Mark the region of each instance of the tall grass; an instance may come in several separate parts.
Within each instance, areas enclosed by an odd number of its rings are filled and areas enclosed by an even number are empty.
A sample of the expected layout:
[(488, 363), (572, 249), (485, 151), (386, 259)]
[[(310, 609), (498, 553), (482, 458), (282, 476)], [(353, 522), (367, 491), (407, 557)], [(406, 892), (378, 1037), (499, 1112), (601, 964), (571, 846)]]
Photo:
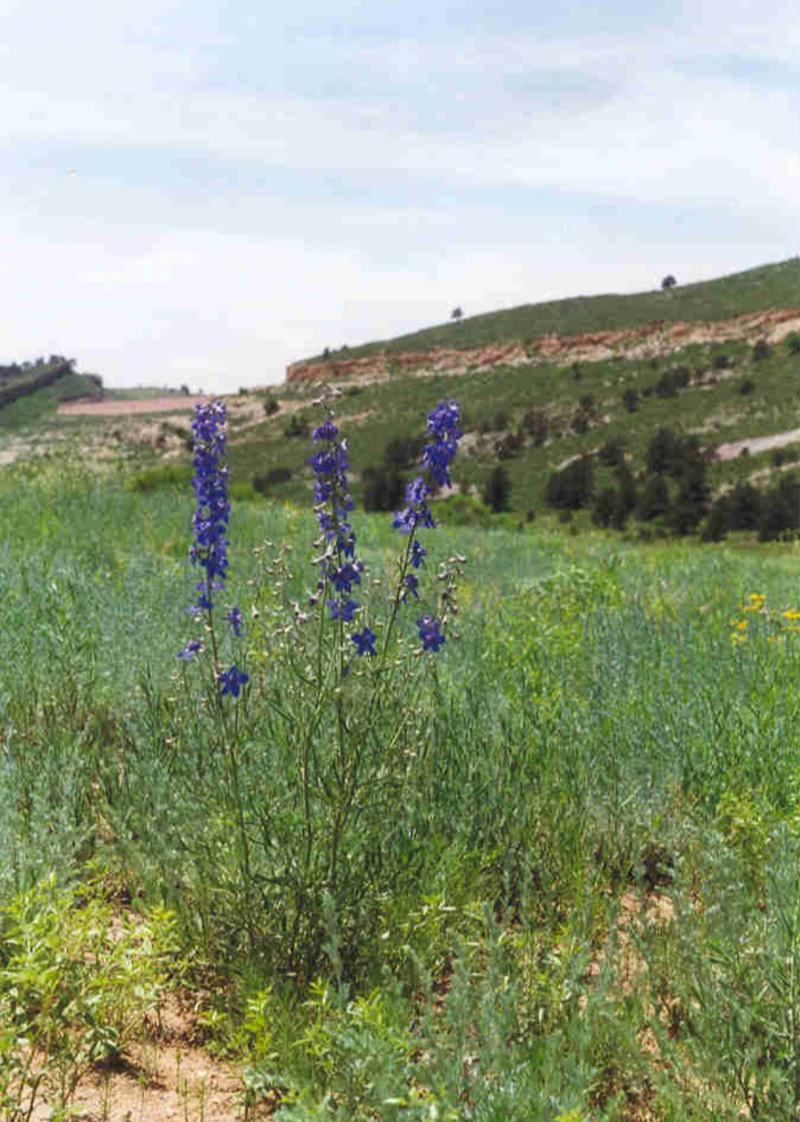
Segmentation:
[[(250, 1099), (279, 1093), (285, 1118), (488, 1119), (690, 1118), (794, 1118), (800, 1102), (795, 1024), (800, 1005), (794, 985), (800, 776), (798, 635), (780, 614), (800, 601), (792, 552), (760, 553), (675, 545), (643, 548), (591, 538), (567, 540), (544, 533), (440, 529), (431, 549), (469, 557), (457, 631), (431, 672), (403, 677), (362, 733), (374, 754), (375, 779), (347, 836), (340, 894), (306, 887), (316, 935), (296, 954), (297, 872), (303, 830), (295, 798), (298, 691), (275, 627), (284, 609), (263, 581), (263, 562), (282, 544), (292, 552), (285, 599), (299, 601), (314, 579), (311, 513), (252, 502), (233, 506), (230, 586), (260, 614), (250, 618), (250, 673), (269, 684), (242, 696), (239, 783), (251, 865), (249, 881), (242, 879), (231, 777), (201, 694), (184, 685), (175, 654), (184, 641), (195, 579), (185, 559), (192, 499), (175, 489), (142, 492), (46, 469), (6, 471), (0, 479), (0, 589), (4, 656), (0, 668), (0, 900), (8, 904), (52, 871), (68, 884), (101, 870), (143, 909), (164, 905), (173, 910), (189, 975), (220, 980), (204, 1014), (214, 1041), (245, 1061)], [(396, 540), (385, 518), (359, 522), (359, 550), (375, 579), (388, 576)], [(762, 593), (778, 615), (741, 611), (751, 593)], [(747, 642), (731, 641), (732, 619), (748, 620)], [(325, 775), (319, 772), (320, 828), (324, 826)], [(669, 899), (667, 919), (647, 911)]]

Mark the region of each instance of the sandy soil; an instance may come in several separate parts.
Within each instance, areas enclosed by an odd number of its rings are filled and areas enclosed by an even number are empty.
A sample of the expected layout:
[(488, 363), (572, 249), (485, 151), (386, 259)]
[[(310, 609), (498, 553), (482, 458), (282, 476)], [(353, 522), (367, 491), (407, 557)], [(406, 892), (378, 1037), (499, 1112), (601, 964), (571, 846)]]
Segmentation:
[[(132, 1049), (129, 1057), (114, 1070), (95, 1070), (80, 1082), (73, 1101), (75, 1122), (229, 1122), (245, 1122), (245, 1113), (242, 1100), (243, 1083), (236, 1068), (211, 1056), (196, 1043), (197, 1033), (193, 1018), (182, 1010), (173, 996), (162, 1011), (160, 1027), (153, 1037)], [(44, 1102), (34, 1113), (32, 1122), (46, 1122), (51, 1113)], [(271, 1110), (265, 1107), (247, 1115), (248, 1122), (269, 1117)]]
[(739, 441), (721, 444), (716, 448), (715, 459), (727, 461), (738, 457), (746, 447), (750, 454), (756, 454), (800, 441), (800, 428), (766, 436), (746, 439)]
[(190, 411), (197, 405), (211, 399), (205, 396), (174, 395), (144, 399), (119, 400), (111, 399), (96, 401), (88, 399), (62, 403), (58, 408), (58, 414), (65, 416), (126, 416), (135, 414), (159, 412), (183, 412)]

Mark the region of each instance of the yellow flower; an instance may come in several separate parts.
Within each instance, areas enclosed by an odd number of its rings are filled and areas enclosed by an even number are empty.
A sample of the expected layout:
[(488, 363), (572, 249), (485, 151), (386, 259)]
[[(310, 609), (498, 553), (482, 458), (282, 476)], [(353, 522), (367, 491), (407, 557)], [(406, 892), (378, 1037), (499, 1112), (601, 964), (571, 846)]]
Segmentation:
[(739, 631), (745, 631), (748, 626), (748, 622), (745, 620), (731, 620), (732, 627)]
[(796, 620), (800, 620), (800, 611), (792, 609), (783, 612), (783, 618), (794, 621)]
[(758, 594), (754, 593), (749, 595), (748, 599), (752, 602), (756, 602), (763, 603), (766, 598), (766, 594)]

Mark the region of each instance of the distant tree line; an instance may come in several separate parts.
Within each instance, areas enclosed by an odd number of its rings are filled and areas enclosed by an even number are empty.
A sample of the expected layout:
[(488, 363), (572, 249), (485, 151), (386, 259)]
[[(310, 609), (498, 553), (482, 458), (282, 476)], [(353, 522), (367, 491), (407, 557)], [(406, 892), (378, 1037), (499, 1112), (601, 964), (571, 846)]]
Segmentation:
[(56, 358), (55, 364), (51, 366), (42, 361), (41, 366), (45, 367), (40, 373), (34, 374), (21, 382), (15, 382), (0, 389), (0, 408), (7, 406), (22, 397), (33, 393), (54, 383), (66, 375), (72, 372), (74, 360), (60, 360)]

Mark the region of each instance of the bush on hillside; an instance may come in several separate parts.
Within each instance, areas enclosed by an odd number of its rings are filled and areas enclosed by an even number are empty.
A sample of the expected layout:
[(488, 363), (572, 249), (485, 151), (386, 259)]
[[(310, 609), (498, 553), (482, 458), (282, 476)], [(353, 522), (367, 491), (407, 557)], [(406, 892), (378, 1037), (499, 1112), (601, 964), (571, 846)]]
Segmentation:
[(405, 480), (395, 464), (385, 463), (365, 469), (362, 474), (363, 484), (363, 503), (365, 511), (380, 511), (385, 512), (397, 510), (402, 505), (405, 488)]
[(257, 492), (264, 495), (269, 493), (272, 488), (281, 484), (288, 482), (292, 479), (292, 472), (290, 468), (283, 466), (277, 466), (264, 473), (254, 476), (252, 480), (252, 485)]
[(591, 501), (594, 491), (594, 467), (592, 459), (587, 456), (583, 456), (570, 463), (560, 470), (551, 474), (547, 481), (545, 489), (545, 501), (549, 506), (566, 511), (572, 511), (587, 507)]
[(507, 511), (510, 505), (511, 483), (508, 473), (502, 465), (497, 465), (489, 476), (484, 491), (483, 498), (486, 505), (495, 513), (501, 513)]
[(630, 388), (625, 390), (622, 396), (623, 405), (628, 413), (633, 413), (637, 411), (639, 406), (639, 393), (634, 389)]

